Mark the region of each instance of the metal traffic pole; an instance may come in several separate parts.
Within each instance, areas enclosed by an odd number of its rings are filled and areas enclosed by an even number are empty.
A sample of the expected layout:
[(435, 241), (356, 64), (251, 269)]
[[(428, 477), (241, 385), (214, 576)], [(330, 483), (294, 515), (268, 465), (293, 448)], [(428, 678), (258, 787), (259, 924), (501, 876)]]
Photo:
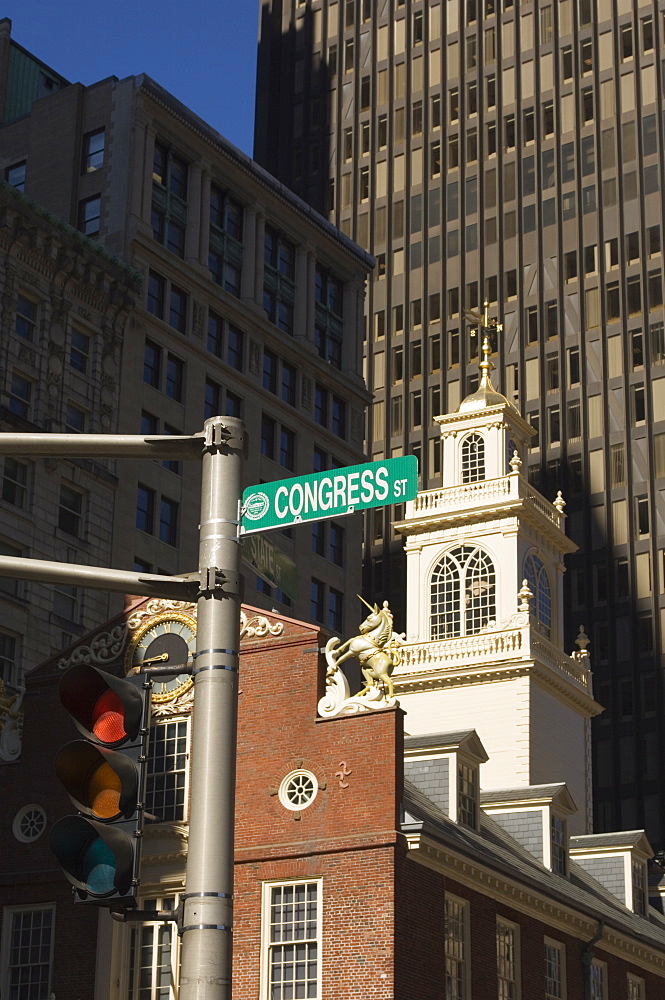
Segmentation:
[(192, 734), (189, 837), (181, 928), (182, 940), (179, 1000), (231, 1000), (235, 794), (238, 668), (240, 632), (240, 550), (238, 529), (245, 437), (243, 421), (232, 418), (213, 417), (204, 424), (205, 443), (202, 460), (202, 484), (199, 565), (201, 588), (197, 602), (197, 641), (194, 671), (194, 710)]

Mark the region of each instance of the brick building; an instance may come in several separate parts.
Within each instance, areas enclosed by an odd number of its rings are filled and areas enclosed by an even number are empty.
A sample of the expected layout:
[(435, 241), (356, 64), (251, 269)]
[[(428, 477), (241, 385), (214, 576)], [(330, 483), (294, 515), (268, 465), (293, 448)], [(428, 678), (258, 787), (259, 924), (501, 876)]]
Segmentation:
[[(309, 997), (455, 998), (505, 996), (520, 987), (528, 998), (583, 997), (585, 974), (591, 976), (593, 1000), (659, 997), (665, 984), (665, 919), (646, 905), (645, 892), (631, 896), (624, 872), (646, 867), (650, 850), (642, 834), (618, 835), (610, 845), (579, 836), (564, 843), (560, 855), (543, 861), (542, 846), (549, 836), (547, 823), (509, 822), (510, 816), (539, 818), (544, 808), (566, 813), (572, 808), (563, 785), (531, 789), (513, 802), (476, 790), (463, 807), (443, 795), (442, 761), (463, 760), (475, 767), (486, 754), (474, 732), (405, 738), (402, 709), (317, 719), (317, 705), (325, 687), (318, 648), (328, 639), (318, 628), (246, 607), (242, 641), (237, 786), (234, 964), (234, 997), (288, 997), (274, 986), (287, 965), (296, 928), (285, 917), (287, 903), (302, 899), (310, 904), (308, 931), (298, 943), (307, 951), (306, 989)], [(1, 767), (3, 865), (0, 879), (3, 997), (113, 1000), (175, 996), (170, 969), (177, 969), (179, 942), (171, 924), (116, 924), (103, 908), (72, 905), (69, 887), (49, 852), (45, 829), (72, 807), (51, 777), (54, 751), (74, 734), (66, 713), (55, 706), (62, 668), (80, 654), (80, 645), (40, 666), (27, 680), (23, 758)], [(156, 705), (148, 808), (162, 810), (163, 821), (146, 827), (142, 872), (142, 905), (168, 908), (182, 891), (187, 840), (186, 762), (191, 692)], [(126, 614), (84, 641), (106, 668), (120, 670), (132, 632), (147, 622), (174, 615), (173, 602), (136, 602)], [(293, 777), (306, 776), (315, 792), (295, 810), (287, 797)], [(285, 944), (276, 950), (266, 933), (269, 919), (281, 921)]]
[[(512, 404), (491, 387), (486, 347), (479, 390), (441, 421), (442, 446), (450, 461), (447, 485), (411, 500), (399, 528), (408, 536), (408, 560), (424, 564), (408, 578), (416, 586), (406, 636), (391, 635), (401, 654), (393, 675), (399, 703), (375, 683), (364, 696), (351, 670), (346, 681), (336, 661), (338, 640), (319, 627), (245, 606), (241, 626), (235, 858), (234, 993), (238, 1000), (375, 996), (387, 1000), (459, 1000), (525, 997), (534, 1000), (656, 1000), (665, 991), (665, 929), (657, 865), (648, 879), (653, 852), (643, 831), (590, 834), (589, 718), (597, 712), (584, 640), (570, 657), (559, 648), (562, 558), (568, 548), (560, 506), (549, 504), (519, 473), (530, 430)], [(75, 1000), (83, 994), (101, 1000), (172, 1000), (177, 994), (179, 940), (171, 923), (115, 923), (104, 908), (72, 905), (69, 888), (48, 850), (46, 830), (72, 807), (49, 777), (54, 752), (73, 734), (70, 721), (56, 705), (56, 686), (65, 667), (84, 659), (120, 674), (150, 655), (145, 645), (176, 628), (191, 642), (196, 626), (194, 606), (150, 599), (135, 602), (120, 616), (29, 675), (21, 757), (1, 765), (3, 870), (0, 878), (2, 991), (17, 1000)], [(141, 906), (168, 910), (183, 890), (188, 838), (188, 751), (196, 711), (191, 677), (155, 682), (145, 810), (159, 819), (145, 827), (141, 876)], [(365, 622), (383, 634), (391, 613), (375, 606)], [(465, 575), (441, 571), (452, 559)], [(515, 603), (515, 581), (527, 576)], [(513, 446), (506, 472), (506, 444)]]
[[(353, 464), (363, 460), (363, 419), (368, 397), (362, 377), (361, 330), (365, 279), (373, 259), (147, 76), (103, 80), (91, 86), (68, 82), (11, 39), (11, 21), (0, 20), (0, 172), (23, 199), (4, 193), (27, 231), (34, 230), (35, 203), (50, 212), (50, 227), (80, 253), (79, 273), (103, 296), (99, 266), (143, 280), (123, 329), (114, 330), (117, 368), (101, 371), (110, 320), (88, 305), (86, 314), (39, 271), (39, 248), (49, 251), (49, 230), (32, 237), (31, 259), (7, 249), (1, 261), (3, 351), (0, 398), (14, 429), (162, 434), (199, 432), (205, 418), (221, 413), (244, 418), (250, 442), (246, 485)], [(76, 564), (91, 560), (144, 572), (185, 573), (197, 564), (197, 544), (198, 481), (180, 461), (140, 462), (133, 460), (112, 466), (112, 500), (103, 519), (111, 528), (106, 555), (97, 559), (98, 505), (109, 491), (104, 483), (74, 482), (80, 518), (57, 551), (27, 538), (21, 550), (27, 555), (56, 555)], [(269, 558), (245, 544), (245, 593), (252, 604), (284, 611), (342, 630), (346, 627), (345, 590), (359, 590), (362, 523), (356, 517), (314, 528), (296, 527), (268, 540)], [(22, 586), (22, 599), (41, 623), (31, 632), (8, 606), (14, 646), (10, 665), (0, 664), (0, 677), (10, 680), (113, 614), (119, 607), (75, 588), (59, 623), (48, 621), (49, 587)], [(44, 358), (53, 354), (56, 324), (65, 353), (77, 342), (90, 353), (89, 386), (81, 393), (78, 375), (65, 363), (60, 387), (47, 381)], [(7, 536), (14, 521), (36, 523), (38, 511), (48, 510), (44, 538), (53, 522), (39, 475), (18, 502), (2, 502), (0, 536)], [(112, 396), (114, 410), (99, 405), (98, 393)], [(85, 267), (96, 243), (99, 268)], [(14, 463), (5, 461), (0, 472), (10, 481)]]

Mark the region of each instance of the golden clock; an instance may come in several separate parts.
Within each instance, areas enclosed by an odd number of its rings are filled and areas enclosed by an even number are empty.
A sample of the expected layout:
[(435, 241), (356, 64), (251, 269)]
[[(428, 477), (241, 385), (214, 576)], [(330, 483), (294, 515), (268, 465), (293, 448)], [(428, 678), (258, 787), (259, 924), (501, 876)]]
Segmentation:
[[(130, 641), (125, 660), (125, 672), (135, 669), (167, 666), (192, 665), (196, 642), (196, 620), (188, 615), (177, 612), (164, 612), (146, 622), (137, 629)], [(194, 683), (191, 674), (183, 673), (168, 677), (156, 677), (153, 682), (152, 699), (156, 704), (172, 700), (186, 691)]]

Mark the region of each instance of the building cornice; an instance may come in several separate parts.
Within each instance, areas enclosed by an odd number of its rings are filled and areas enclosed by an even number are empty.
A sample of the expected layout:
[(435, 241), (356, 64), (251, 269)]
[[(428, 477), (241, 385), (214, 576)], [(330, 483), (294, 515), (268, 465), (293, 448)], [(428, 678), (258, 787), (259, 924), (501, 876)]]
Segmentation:
[(518, 472), (498, 478), (420, 492), (414, 501), (407, 503), (407, 516), (394, 527), (407, 537), (446, 528), (507, 518), (519, 518), (541, 534), (562, 554), (574, 552), (578, 547), (563, 531), (564, 515), (531, 486)]
[(661, 976), (665, 975), (665, 952), (657, 941), (650, 945), (607, 923), (607, 914), (582, 912), (570, 904), (546, 894), (541, 890), (527, 886), (516, 879), (481, 864), (480, 855), (472, 860), (450, 847), (440, 843), (423, 831), (405, 832), (410, 859), (457, 882), (470, 890), (479, 893), (532, 919), (539, 919), (553, 930), (585, 940), (595, 937), (600, 920), (605, 922), (603, 937), (596, 943), (596, 947), (639, 966), (645, 970)]
[(323, 232), (347, 253), (352, 254), (368, 271), (374, 268), (375, 260), (372, 256), (346, 236), (315, 210), (248, 156), (236, 147), (148, 76), (143, 74), (134, 78), (135, 86), (199, 136), (254, 181), (288, 206), (293, 211)]

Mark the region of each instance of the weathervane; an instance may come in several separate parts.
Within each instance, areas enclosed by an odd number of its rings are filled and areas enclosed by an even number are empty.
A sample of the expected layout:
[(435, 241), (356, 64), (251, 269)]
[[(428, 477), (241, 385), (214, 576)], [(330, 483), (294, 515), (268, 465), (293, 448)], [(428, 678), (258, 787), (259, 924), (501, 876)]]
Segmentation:
[(495, 367), (490, 359), (491, 351), (490, 334), (494, 332), (498, 333), (503, 331), (503, 325), (498, 323), (496, 318), (489, 318), (489, 301), (485, 300), (482, 314), (473, 310), (465, 310), (465, 317), (478, 324), (477, 328), (472, 328), (469, 335), (473, 337), (482, 334), (482, 352), (483, 358), (479, 366), (481, 374), (480, 387), (491, 387), (490, 373)]

